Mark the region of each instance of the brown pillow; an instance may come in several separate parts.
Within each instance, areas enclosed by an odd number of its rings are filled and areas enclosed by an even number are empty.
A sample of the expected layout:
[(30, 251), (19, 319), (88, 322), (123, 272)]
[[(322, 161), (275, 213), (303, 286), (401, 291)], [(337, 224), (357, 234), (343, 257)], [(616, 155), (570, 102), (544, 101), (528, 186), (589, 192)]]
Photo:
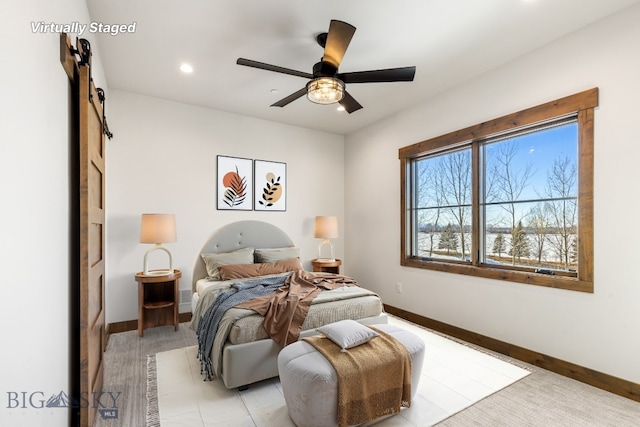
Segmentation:
[(201, 256), (205, 264), (209, 279), (214, 280), (221, 280), (220, 274), (218, 268), (221, 265), (247, 263), (253, 263), (254, 257), (254, 248), (243, 248), (231, 252), (219, 253), (203, 253)]
[(238, 264), (220, 265), (218, 269), (220, 273), (222, 280), (227, 280), (254, 277), (300, 270), (304, 269), (303, 268), (299, 259), (297, 258), (293, 258), (270, 263)]

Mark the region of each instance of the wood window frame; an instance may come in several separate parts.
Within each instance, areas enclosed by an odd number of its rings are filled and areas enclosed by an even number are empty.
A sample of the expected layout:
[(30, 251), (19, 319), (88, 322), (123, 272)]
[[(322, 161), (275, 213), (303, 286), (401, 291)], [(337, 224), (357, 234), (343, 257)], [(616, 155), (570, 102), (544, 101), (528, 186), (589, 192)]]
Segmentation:
[[(401, 197), (400, 205), (401, 213), (401, 265), (405, 266), (453, 273), (548, 287), (592, 293), (594, 289), (593, 272), (593, 242), (594, 110), (598, 106), (599, 92), (597, 87), (585, 91), (443, 135), (403, 147), (399, 149)], [(478, 141), (490, 136), (533, 125), (572, 114), (577, 116), (578, 130), (578, 271), (575, 277), (563, 275), (550, 275), (521, 270), (516, 267), (497, 267), (480, 263), (474, 249), (470, 265), (440, 260), (427, 260), (409, 255), (412, 235), (407, 202), (412, 193), (407, 176), (409, 167), (413, 159), (432, 153), (439, 152), (466, 142)], [(480, 237), (479, 192), (480, 180), (478, 168), (474, 167), (472, 189), (472, 247), (478, 249)], [(478, 148), (473, 148), (472, 161), (476, 165), (478, 161)]]

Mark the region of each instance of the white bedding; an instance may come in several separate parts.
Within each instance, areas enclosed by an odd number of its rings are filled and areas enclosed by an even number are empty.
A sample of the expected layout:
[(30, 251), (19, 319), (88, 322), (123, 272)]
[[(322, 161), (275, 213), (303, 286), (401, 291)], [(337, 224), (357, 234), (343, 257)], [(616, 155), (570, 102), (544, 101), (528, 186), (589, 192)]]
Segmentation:
[[(192, 310), (193, 316), (192, 327), (197, 326), (197, 321), (215, 299), (218, 293), (228, 287), (230, 282), (216, 282), (203, 279), (210, 274), (201, 255), (214, 253), (219, 254), (232, 252), (247, 248), (252, 248), (271, 252), (283, 248), (285, 253), (296, 246), (285, 231), (274, 225), (260, 221), (245, 220), (227, 224), (219, 228), (205, 241), (194, 262), (192, 277)], [(221, 378), (227, 388), (240, 387), (278, 375), (277, 364), (277, 356), (281, 348), (276, 342), (270, 339), (259, 339), (246, 343), (245, 327), (236, 326), (245, 322), (253, 324), (247, 330), (261, 330), (254, 326), (262, 322), (255, 322), (256, 313), (250, 310), (243, 310), (235, 317), (241, 317), (240, 321), (229, 327), (227, 338), (221, 339), (222, 353), (221, 358), (213, 357), (217, 364), (221, 359), (223, 365)], [(374, 293), (357, 298), (362, 304), (331, 302), (322, 305), (337, 321), (347, 317), (364, 315), (369, 312), (376, 313), (356, 320), (364, 324), (374, 324), (387, 323), (380, 299)], [(313, 334), (314, 326), (308, 326), (313, 329), (302, 332), (303, 336)], [(309, 313), (316, 311), (318, 306), (317, 302), (310, 307)], [(254, 262), (260, 262), (256, 256), (254, 251)], [(229, 341), (243, 342), (239, 344), (233, 344)], [(237, 309), (232, 309), (230, 315), (234, 313)], [(336, 303), (338, 307), (329, 307)]]
[(196, 293), (198, 294), (202, 293), (205, 289), (211, 286), (218, 284), (219, 284), (223, 281), (210, 280), (206, 278), (202, 279), (201, 279), (196, 282)]
[[(382, 303), (379, 297), (372, 291), (356, 286), (344, 286), (331, 290), (321, 292), (313, 301), (306, 319), (301, 330), (313, 329), (325, 324), (348, 318), (355, 319), (365, 318), (378, 315), (383, 311)], [(225, 314), (220, 322), (211, 353), (214, 376), (219, 377), (221, 373), (222, 361), (222, 349), (231, 337), (232, 344), (239, 344), (269, 338), (263, 326), (263, 317), (251, 310), (236, 308), (231, 308)], [(229, 289), (232, 283), (239, 280), (221, 281), (201, 281), (198, 301), (193, 312), (191, 328), (196, 331), (200, 319), (219, 294)], [(265, 277), (288, 275), (288, 273), (264, 276)]]

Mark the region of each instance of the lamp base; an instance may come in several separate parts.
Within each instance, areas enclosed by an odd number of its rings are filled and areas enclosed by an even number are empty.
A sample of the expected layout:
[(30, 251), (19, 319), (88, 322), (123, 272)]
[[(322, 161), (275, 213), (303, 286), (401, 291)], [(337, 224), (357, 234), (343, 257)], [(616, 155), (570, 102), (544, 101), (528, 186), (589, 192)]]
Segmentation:
[[(334, 262), (335, 260), (334, 251), (334, 247), (330, 240), (326, 238), (319, 244), (318, 249), (318, 255), (317, 260), (324, 262)], [(325, 244), (330, 246), (330, 257), (328, 258), (322, 257), (322, 248)]]
[[(170, 275), (174, 272), (173, 265), (172, 255), (169, 250), (160, 244), (156, 244), (146, 252), (144, 257), (143, 264), (143, 274), (146, 276), (159, 276)], [(169, 258), (169, 269), (155, 270), (149, 270), (148, 265), (148, 260), (149, 254), (156, 250), (162, 250), (166, 252)]]
[(152, 270), (144, 273), (145, 276), (167, 276), (173, 274), (173, 271), (171, 270)]

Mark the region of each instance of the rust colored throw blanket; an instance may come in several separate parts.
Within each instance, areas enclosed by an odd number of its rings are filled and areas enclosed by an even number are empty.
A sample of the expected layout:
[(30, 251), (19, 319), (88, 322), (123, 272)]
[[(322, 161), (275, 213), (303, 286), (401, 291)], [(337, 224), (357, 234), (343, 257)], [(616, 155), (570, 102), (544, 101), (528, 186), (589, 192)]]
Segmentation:
[(344, 286), (352, 286), (357, 284), (355, 280), (349, 277), (330, 273), (310, 272), (299, 270), (291, 274), (286, 280), (284, 284), (273, 293), (238, 304), (237, 308), (251, 309), (264, 316), (264, 327), (271, 338), (283, 347), (298, 340), (302, 326), (310, 307), (311, 303), (320, 291), (324, 289), (329, 290)]
[(338, 382), (338, 426), (343, 427), (365, 423), (386, 415), (399, 413), (402, 407), (409, 407), (411, 403), (411, 360), (409, 352), (403, 344), (390, 335), (372, 326), (371, 328), (381, 335), (364, 344), (342, 351), (340, 347), (324, 336), (306, 337), (302, 339), (313, 345), (332, 365), (336, 371)]

